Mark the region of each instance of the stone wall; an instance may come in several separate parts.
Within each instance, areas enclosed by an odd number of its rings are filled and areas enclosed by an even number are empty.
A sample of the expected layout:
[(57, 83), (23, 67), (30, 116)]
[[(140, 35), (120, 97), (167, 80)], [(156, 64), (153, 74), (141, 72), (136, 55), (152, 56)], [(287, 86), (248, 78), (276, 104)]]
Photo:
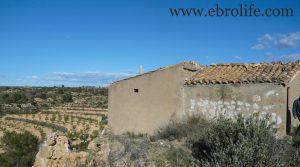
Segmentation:
[(286, 88), (282, 86), (278, 85), (271, 84), (265, 83), (260, 84), (253, 84), (231, 85), (227, 84), (213, 85), (207, 85), (185, 86), (184, 89), (184, 108), (183, 112), (187, 115), (196, 114), (200, 114), (207, 118), (212, 119), (220, 114), (224, 114), (227, 116), (232, 117), (240, 113), (246, 115), (251, 113), (260, 112), (260, 114), (265, 115), (268, 113), (271, 115), (271, 120), (275, 122), (279, 128), (279, 134), (283, 135), (286, 131), (285, 126), (286, 128)]

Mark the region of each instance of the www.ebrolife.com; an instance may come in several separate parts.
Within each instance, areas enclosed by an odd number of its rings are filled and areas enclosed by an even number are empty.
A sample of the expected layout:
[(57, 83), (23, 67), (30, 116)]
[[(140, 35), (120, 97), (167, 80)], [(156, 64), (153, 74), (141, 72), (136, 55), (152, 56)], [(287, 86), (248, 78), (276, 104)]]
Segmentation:
[(169, 9), (171, 16), (177, 16), (175, 17), (182, 16), (202, 16), (207, 17), (205, 16), (212, 17), (216, 16), (219, 17), (225, 16), (242, 17), (250, 17), (248, 16), (260, 17), (267, 16), (265, 17), (276, 16), (274, 17), (283, 16), (294, 16), (294, 10), (291, 8), (261, 8), (255, 7), (255, 4), (241, 4), (237, 7), (233, 8), (221, 7), (217, 3), (214, 7), (206, 9), (207, 8), (169, 8)]

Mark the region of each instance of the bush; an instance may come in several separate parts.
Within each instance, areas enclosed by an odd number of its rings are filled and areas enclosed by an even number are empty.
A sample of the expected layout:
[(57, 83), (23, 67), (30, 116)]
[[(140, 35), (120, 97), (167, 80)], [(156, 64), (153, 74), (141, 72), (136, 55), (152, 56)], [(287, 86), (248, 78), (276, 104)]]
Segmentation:
[(75, 145), (73, 148), (77, 151), (86, 151), (87, 149), (89, 136), (88, 131), (87, 129), (80, 130), (79, 132), (77, 131), (76, 130), (74, 126), (73, 129), (69, 131), (68, 130), (67, 137), (71, 139), (71, 140), (76, 139), (80, 139), (81, 143), (79, 145)]
[(38, 138), (26, 131), (22, 133), (10, 132), (5, 132), (4, 136), (1, 138), (1, 142), (5, 151), (5, 153), (4, 154), (0, 154), (0, 166), (3, 167), (10, 167), (14, 166), (19, 167), (32, 167), (35, 159), (35, 156), (38, 151)]
[(102, 115), (101, 123), (107, 125), (108, 123), (108, 118), (105, 114), (103, 117)]
[(67, 122), (69, 121), (69, 116), (68, 115), (64, 115), (64, 121)]
[(92, 134), (90, 135), (91, 139), (95, 139), (98, 135), (99, 137), (99, 131), (97, 130), (92, 131)]
[(52, 114), (50, 120), (52, 122), (54, 122), (56, 119), (56, 114)]
[(188, 167), (192, 166), (191, 160), (192, 158), (189, 152), (179, 148), (171, 148), (158, 155), (154, 158), (155, 165), (158, 167), (164, 167), (168, 166), (175, 167)]
[(236, 120), (228, 119), (221, 117), (212, 122), (210, 126), (203, 130), (201, 135), (197, 139), (195, 138), (191, 139), (193, 156), (200, 161), (201, 166), (221, 166), (219, 167), (227, 166), (231, 167), (256, 166), (293, 166), (294, 162), (290, 159), (297, 160), (299, 157), (299, 151), (293, 152), (294, 159), (288, 154), (291, 145), (288, 139), (277, 139), (275, 135), (277, 129), (274, 129), (272, 124), (269, 124), (269, 116), (265, 119), (259, 119), (259, 115), (255, 115), (245, 118), (238, 116)]
[(46, 100), (47, 99), (47, 95), (44, 93), (41, 94), (37, 96), (40, 98)]
[(27, 97), (24, 93), (14, 93), (16, 94), (12, 94), (12, 102), (15, 103), (24, 103), (28, 102), (29, 99)]
[(72, 95), (69, 93), (65, 93), (67, 94), (63, 94), (62, 98), (63, 102), (73, 102)]
[(171, 120), (169, 124), (164, 128), (163, 128), (154, 135), (156, 136), (152, 136), (152, 138), (159, 139), (163, 139), (176, 140), (174, 139), (180, 140), (183, 138), (193, 138), (200, 135), (198, 135), (201, 130), (206, 128), (210, 124), (200, 116), (198, 115), (194, 115), (182, 121)]

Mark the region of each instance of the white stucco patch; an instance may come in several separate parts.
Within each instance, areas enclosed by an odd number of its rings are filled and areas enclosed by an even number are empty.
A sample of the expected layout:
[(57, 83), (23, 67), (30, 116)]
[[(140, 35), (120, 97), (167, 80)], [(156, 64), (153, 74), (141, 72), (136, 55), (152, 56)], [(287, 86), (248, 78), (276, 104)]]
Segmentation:
[(248, 103), (245, 103), (246, 108), (247, 107), (248, 107), (252, 106)]
[(255, 102), (260, 102), (261, 100), (261, 96), (257, 95), (253, 95), (252, 101)]
[(278, 114), (277, 118), (276, 122), (277, 120), (277, 125), (278, 125), (282, 123), (282, 119)]
[(190, 101), (191, 106), (190, 104), (190, 111), (193, 112), (194, 112), (195, 108), (195, 101), (196, 100), (192, 99)]
[(245, 104), (241, 101), (237, 101), (237, 104), (241, 106), (241, 105)]
[(266, 93), (265, 94), (265, 95), (267, 98), (272, 95), (275, 95), (276, 94), (276, 90), (271, 90)]
[(258, 110), (260, 109), (260, 106), (256, 103), (253, 104), (253, 109)]
[(276, 107), (275, 105), (265, 105), (264, 107), (263, 105), (263, 110), (270, 110)]
[[(241, 101), (216, 101), (200, 98), (196, 100), (194, 99), (190, 99), (190, 107), (189, 107), (191, 112), (198, 112), (205, 116), (206, 117), (211, 119), (216, 117), (221, 114), (226, 116), (227, 117), (233, 117), (239, 114), (239, 113), (243, 114), (243, 113), (247, 115), (250, 114), (249, 111), (252, 111), (252, 113), (259, 113), (261, 119), (266, 118), (264, 117), (268, 114), (267, 113), (271, 114), (270, 122), (275, 122), (278, 126), (278, 124), (282, 124), (282, 118), (276, 113), (275, 113), (271, 111), (275, 111), (276, 105), (263, 105), (258, 102), (251, 104), (247, 102)], [(256, 101), (260, 98), (256, 97)]]

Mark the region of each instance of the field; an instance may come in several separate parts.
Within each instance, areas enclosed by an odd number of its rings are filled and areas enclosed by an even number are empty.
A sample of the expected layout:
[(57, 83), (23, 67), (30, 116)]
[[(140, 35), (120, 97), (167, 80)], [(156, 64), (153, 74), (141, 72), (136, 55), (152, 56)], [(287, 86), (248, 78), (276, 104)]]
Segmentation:
[[(107, 90), (104, 88), (66, 88), (62, 87), (58, 88), (55, 87), (51, 88), (1, 88), (0, 97), (0, 139), (4, 134), (6, 132), (10, 132), (14, 131), (18, 133), (21, 132), (28, 131), (38, 138), (42, 142), (50, 132), (58, 132), (63, 133), (69, 136), (78, 143), (84, 142), (88, 142), (99, 135), (107, 124)], [(5, 152), (0, 146), (0, 154)], [(85, 135), (85, 139), (81, 137)]]

